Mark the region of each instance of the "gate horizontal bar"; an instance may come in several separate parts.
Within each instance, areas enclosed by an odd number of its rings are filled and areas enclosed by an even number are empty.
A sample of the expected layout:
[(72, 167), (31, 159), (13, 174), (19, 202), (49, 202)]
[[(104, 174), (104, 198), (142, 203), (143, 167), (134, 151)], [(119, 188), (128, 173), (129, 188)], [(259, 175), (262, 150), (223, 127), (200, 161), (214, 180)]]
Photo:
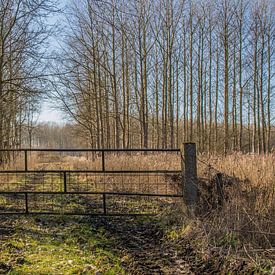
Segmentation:
[(48, 195), (67, 195), (65, 194), (72, 195), (102, 195), (121, 196), (133, 196), (152, 197), (181, 197), (184, 195), (178, 194), (163, 194), (145, 193), (141, 193), (121, 192), (96, 192), (74, 191), (63, 192), (61, 191), (26, 191), (0, 191), (0, 195), (12, 195), (25, 194), (23, 195), (29, 194)]
[(0, 174), (11, 173), (58, 173), (65, 173), (63, 172), (70, 173), (95, 173), (108, 174), (131, 173), (136, 174), (149, 173), (164, 173), (162, 174), (169, 173), (182, 173), (182, 171), (180, 170), (103, 170), (105, 171), (101, 170), (26, 170), (0, 170)]
[(138, 148), (132, 149), (79, 149), (73, 148), (59, 149), (50, 149), (44, 148), (45, 149), (36, 148), (38, 149), (33, 148), (35, 149), (0, 149), (0, 152), (21, 152), (25, 151), (32, 152), (180, 152), (180, 149), (136, 149)]
[(65, 215), (76, 216), (82, 216), (101, 217), (99, 216), (108, 217), (118, 217), (127, 216), (131, 217), (140, 216), (155, 216), (158, 214), (154, 213), (106, 213), (108, 214), (100, 213), (86, 213), (66, 212), (27, 212), (29, 213), (21, 212), (0, 212), (0, 216), (3, 215), (27, 215), (25, 216), (32, 215), (62, 215), (67, 216)]

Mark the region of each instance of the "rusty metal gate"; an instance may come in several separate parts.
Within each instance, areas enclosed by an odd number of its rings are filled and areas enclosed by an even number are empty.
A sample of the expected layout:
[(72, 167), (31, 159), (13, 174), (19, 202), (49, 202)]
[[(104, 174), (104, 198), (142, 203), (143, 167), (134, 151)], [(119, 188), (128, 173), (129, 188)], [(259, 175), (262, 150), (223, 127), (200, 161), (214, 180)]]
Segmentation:
[(89, 215), (93, 216), (104, 215), (112, 216), (131, 215), (150, 215), (158, 213), (165, 207), (173, 205), (182, 200), (183, 192), (181, 177), (181, 154), (179, 149), (11, 149), (7, 150), (0, 150), (1, 155), (6, 154), (9, 159), (9, 166), (2, 165), (0, 171), (0, 214), (14, 214)]

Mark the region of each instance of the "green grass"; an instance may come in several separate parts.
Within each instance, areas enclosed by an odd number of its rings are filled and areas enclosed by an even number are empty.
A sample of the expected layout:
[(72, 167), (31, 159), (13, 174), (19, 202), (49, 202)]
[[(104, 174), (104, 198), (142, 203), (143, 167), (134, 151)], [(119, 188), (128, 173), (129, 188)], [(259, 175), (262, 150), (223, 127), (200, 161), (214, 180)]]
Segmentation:
[(0, 274), (4, 273), (13, 274), (95, 274), (100, 272), (100, 274), (124, 274), (119, 255), (113, 249), (113, 239), (102, 229), (99, 230), (94, 228), (88, 222), (83, 222), (83, 218), (71, 217), (44, 217), (40, 218), (28, 217), (19, 217), (14, 220), (10, 226), (11, 230), (11, 234), (3, 234), (0, 238)]

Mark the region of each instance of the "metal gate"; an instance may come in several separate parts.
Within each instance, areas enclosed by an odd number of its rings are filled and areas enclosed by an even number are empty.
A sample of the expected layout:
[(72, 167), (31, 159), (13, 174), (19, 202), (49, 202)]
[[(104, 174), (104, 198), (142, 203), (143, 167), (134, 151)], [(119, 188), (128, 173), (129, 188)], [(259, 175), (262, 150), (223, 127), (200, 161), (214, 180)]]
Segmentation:
[(7, 150), (0, 150), (0, 153), (8, 155), (10, 159), (8, 168), (2, 165), (0, 172), (0, 214), (8, 215), (13, 214), (89, 215), (93, 216), (104, 215), (112, 216), (131, 215), (150, 215), (159, 213), (163, 208), (181, 201), (183, 196), (181, 174), (181, 154), (179, 149), (11, 149)]

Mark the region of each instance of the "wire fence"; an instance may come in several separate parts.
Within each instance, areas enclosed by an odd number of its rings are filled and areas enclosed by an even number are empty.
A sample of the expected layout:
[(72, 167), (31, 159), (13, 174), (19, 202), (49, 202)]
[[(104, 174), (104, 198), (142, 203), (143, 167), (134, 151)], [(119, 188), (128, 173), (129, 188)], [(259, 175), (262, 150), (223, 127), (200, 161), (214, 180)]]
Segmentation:
[[(6, 167), (0, 171), (0, 214), (67, 214), (100, 215), (139, 215), (156, 214), (164, 207), (173, 204), (182, 199), (183, 194), (182, 187), (179, 150), (146, 149), (140, 150), (120, 150), (68, 149), (64, 150), (58, 149), (34, 149), (32, 150), (8, 150), (14, 153), (18, 153), (19, 158), (12, 167)], [(172, 161), (177, 167), (173, 170), (165, 158), (158, 161), (149, 169), (145, 169), (148, 162), (156, 159), (152, 156), (155, 152), (164, 154), (170, 158), (178, 158), (179, 162)], [(139, 164), (136, 160), (131, 164), (131, 158), (140, 159), (141, 153), (145, 160)], [(53, 155), (57, 153), (58, 157)], [(36, 160), (35, 164), (32, 158)]]

